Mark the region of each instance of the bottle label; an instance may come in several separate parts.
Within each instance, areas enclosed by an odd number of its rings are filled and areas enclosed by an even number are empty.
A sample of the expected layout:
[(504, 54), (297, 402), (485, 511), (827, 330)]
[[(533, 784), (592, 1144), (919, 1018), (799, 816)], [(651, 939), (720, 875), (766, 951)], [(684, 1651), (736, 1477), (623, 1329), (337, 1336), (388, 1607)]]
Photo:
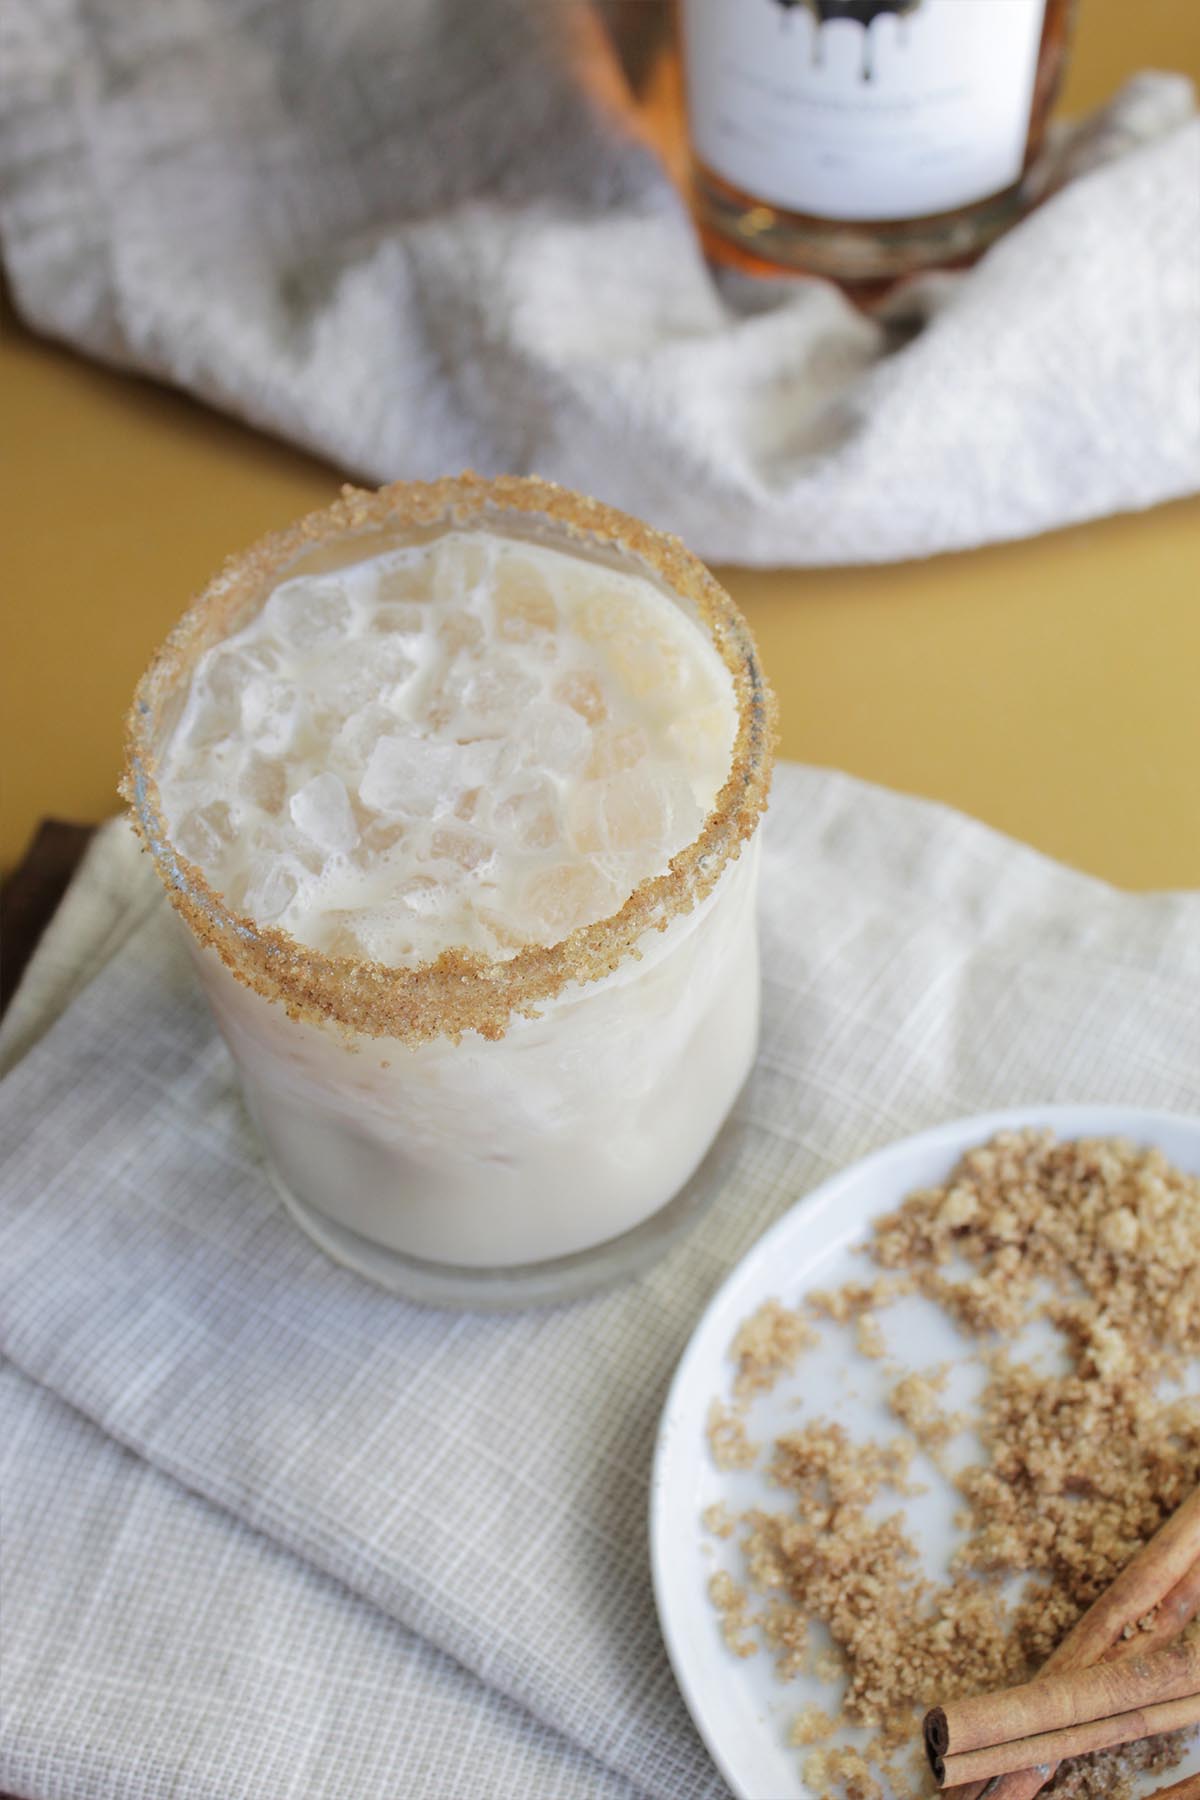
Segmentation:
[(1024, 160), (1046, 0), (682, 0), (690, 127), (694, 152), (713, 173), (767, 203), (825, 219), (892, 221), (949, 211), (999, 192), (1018, 180)]

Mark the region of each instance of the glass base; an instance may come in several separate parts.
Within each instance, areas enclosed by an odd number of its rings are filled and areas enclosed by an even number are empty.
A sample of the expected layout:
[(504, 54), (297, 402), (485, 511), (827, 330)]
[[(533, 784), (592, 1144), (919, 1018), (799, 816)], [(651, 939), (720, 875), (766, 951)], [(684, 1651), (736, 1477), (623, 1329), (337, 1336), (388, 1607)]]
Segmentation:
[(1028, 209), (1032, 197), (1025, 182), (950, 213), (910, 220), (879, 222), (841, 222), (816, 218), (766, 204), (728, 184), (698, 162), (693, 165), (693, 206), (704, 247), (710, 259), (755, 275), (806, 275), (832, 279), (856, 295), (872, 300), (902, 278), (929, 268), (963, 267), (972, 262)]
[(494, 1312), (559, 1304), (597, 1293), (645, 1270), (685, 1234), (721, 1193), (732, 1168), (740, 1132), (732, 1116), (725, 1123), (695, 1173), (668, 1203), (633, 1229), (586, 1249), (537, 1263), (501, 1268), (478, 1268), (419, 1259), (378, 1244), (337, 1223), (289, 1191), (267, 1159), (270, 1176), (292, 1220), (336, 1262), (406, 1300), (433, 1307)]

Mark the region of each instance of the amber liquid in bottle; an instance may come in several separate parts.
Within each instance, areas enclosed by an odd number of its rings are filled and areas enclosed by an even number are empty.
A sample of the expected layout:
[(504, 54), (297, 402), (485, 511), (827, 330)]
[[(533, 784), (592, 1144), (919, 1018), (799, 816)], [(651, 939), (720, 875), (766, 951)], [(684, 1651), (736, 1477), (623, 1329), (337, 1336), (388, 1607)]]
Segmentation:
[(695, 210), (708, 254), (757, 275), (799, 272), (831, 276), (867, 300), (907, 273), (970, 262), (1031, 204), (1031, 175), (1065, 68), (1074, 0), (680, 0)]

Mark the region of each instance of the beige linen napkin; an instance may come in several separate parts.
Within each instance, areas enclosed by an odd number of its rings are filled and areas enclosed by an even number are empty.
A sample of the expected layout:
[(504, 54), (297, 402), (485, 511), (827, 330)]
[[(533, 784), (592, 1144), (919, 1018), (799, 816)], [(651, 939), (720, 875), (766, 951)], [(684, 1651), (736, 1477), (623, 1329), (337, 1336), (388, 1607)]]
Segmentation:
[[(676, 191), (630, 121), (584, 78), (599, 41), (577, 0), (340, 0), (336, 7), (281, 0), (27, 0), (9, 13), (0, 63), (0, 247), (16, 304), (33, 325), (104, 359), (159, 376), (372, 479), (437, 475), (469, 464), (484, 473), (538, 471), (669, 527), (708, 558), (750, 563), (843, 563), (917, 555), (1030, 533), (1194, 490), (1200, 482), (1200, 137), (1186, 80), (1148, 74), (1058, 145), (1058, 172), (1074, 179), (967, 274), (918, 281), (882, 321), (867, 321), (829, 285), (714, 283)], [(641, 27), (658, 0), (611, 9)]]
[[(133, 930), (0, 1086), (0, 1346), (15, 1370), (5, 1381), (8, 1594), (3, 1652), (8, 1723), (0, 1750), (0, 1784), (34, 1796), (312, 1796), (641, 1794), (671, 1800), (723, 1791), (675, 1694), (649, 1595), (645, 1515), (650, 1454), (665, 1387), (705, 1299), (759, 1233), (825, 1175), (886, 1140), (951, 1116), (1020, 1102), (1086, 1100), (1200, 1109), (1200, 895), (1124, 896), (948, 811), (825, 772), (783, 765), (767, 825), (762, 877), (765, 1025), (759, 1062), (736, 1111), (734, 1173), (693, 1235), (641, 1280), (577, 1306), (494, 1319), (411, 1308), (328, 1263), (281, 1213), (238, 1102), (227, 1057), (195, 990), (178, 930), (143, 861), (129, 883)], [(84, 873), (69, 934), (87, 960), (91, 916), (111, 942), (111, 861)]]

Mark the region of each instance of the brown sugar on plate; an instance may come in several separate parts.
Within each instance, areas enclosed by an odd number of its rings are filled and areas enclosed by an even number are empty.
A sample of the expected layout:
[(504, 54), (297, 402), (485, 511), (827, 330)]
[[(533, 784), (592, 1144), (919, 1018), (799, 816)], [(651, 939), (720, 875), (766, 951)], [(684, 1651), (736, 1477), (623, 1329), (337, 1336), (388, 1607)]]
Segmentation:
[(881, 1444), (870, 1442), (856, 1445), (844, 1427), (835, 1421), (819, 1419), (776, 1438), (768, 1468), (771, 1484), (790, 1489), (796, 1494), (796, 1515), (822, 1527), (848, 1508), (865, 1508), (886, 1485), (901, 1493), (912, 1492), (908, 1471), (916, 1446), (912, 1439), (900, 1437)]
[(837, 1718), (810, 1703), (803, 1708), (793, 1721), (789, 1731), (789, 1742), (796, 1747), (808, 1746), (819, 1743), (833, 1735), (839, 1727)]
[(943, 1368), (909, 1373), (896, 1382), (888, 1394), (888, 1405), (919, 1445), (936, 1458), (948, 1442), (964, 1428), (967, 1422), (966, 1415), (958, 1412), (946, 1414), (941, 1403), (949, 1371)]
[(723, 1502), (717, 1502), (705, 1508), (702, 1514), (702, 1521), (706, 1530), (715, 1536), (725, 1540), (735, 1533), (737, 1521)]
[(757, 1654), (758, 1643), (749, 1633), (749, 1596), (745, 1588), (733, 1580), (727, 1571), (715, 1572), (709, 1582), (709, 1596), (720, 1617), (723, 1637), (730, 1650), (739, 1658)]
[(746, 1401), (761, 1393), (770, 1392), (782, 1375), (793, 1373), (801, 1353), (818, 1342), (818, 1333), (803, 1312), (786, 1308), (775, 1298), (765, 1300), (739, 1327), (729, 1353), (738, 1367), (732, 1390), (736, 1401)]
[[(1158, 1365), (1163, 1354), (1200, 1352), (1200, 1180), (1172, 1168), (1162, 1153), (1117, 1140), (1055, 1141), (1048, 1131), (1007, 1132), (964, 1156), (945, 1187), (921, 1191), (876, 1224), (870, 1254), (883, 1266), (911, 1273), (920, 1289), (958, 1318), (968, 1331), (1016, 1334), (1040, 1299), (1043, 1283), (1076, 1285), (1083, 1316), (1111, 1335), (1109, 1353), (1130, 1371)], [(969, 1272), (959, 1280), (944, 1271), (954, 1258), (965, 1260)]]
[(845, 1796), (845, 1800), (883, 1800), (884, 1790), (862, 1754), (852, 1749), (832, 1748), (814, 1751), (805, 1760), (803, 1767), (804, 1779), (819, 1792), (836, 1792)]
[(726, 1407), (717, 1399), (710, 1404), (707, 1425), (708, 1440), (714, 1463), (723, 1470), (744, 1469), (752, 1467), (758, 1458), (759, 1447), (748, 1438), (741, 1410)]
[[(763, 1643), (786, 1679), (803, 1670), (843, 1682), (834, 1724), (874, 1728), (864, 1751), (810, 1737), (801, 1775), (814, 1794), (851, 1800), (912, 1792), (896, 1761), (928, 1693), (967, 1694), (1030, 1678), (1062, 1636), (1200, 1479), (1200, 1404), (1177, 1385), (1200, 1354), (1200, 1180), (1174, 1169), (1159, 1152), (1119, 1140), (1056, 1141), (1048, 1131), (1005, 1132), (964, 1156), (943, 1185), (918, 1191), (876, 1223), (865, 1251), (886, 1274), (806, 1296), (794, 1310), (771, 1300), (740, 1329), (733, 1343), (732, 1410), (716, 1402), (708, 1431), (719, 1468), (758, 1471), (785, 1503), (743, 1510), (736, 1527), (744, 1603), (736, 1612), (738, 1639)], [(944, 1410), (947, 1369), (896, 1371), (886, 1401), (909, 1435), (886, 1444), (852, 1440), (842, 1424), (816, 1419), (756, 1446), (746, 1427), (754, 1402), (794, 1372), (816, 1321), (853, 1325), (860, 1350), (875, 1356), (883, 1342), (872, 1314), (913, 1293), (950, 1316), (985, 1380), (972, 1414)], [(945, 1582), (929, 1581), (901, 1513), (917, 1443), (948, 1479), (945, 1446), (969, 1426), (982, 1453), (952, 1477), (961, 1498), (963, 1537)], [(1063, 1763), (1047, 1792), (1065, 1800), (1133, 1800), (1139, 1778), (1173, 1768), (1183, 1751), (1178, 1733)], [(1015, 1340), (1034, 1319), (1050, 1327), (1059, 1352), (1053, 1366), (1021, 1359)], [(807, 1651), (812, 1627), (831, 1640), (832, 1649)], [(897, 1509), (880, 1517), (880, 1504), (895, 1494)]]
[(805, 1304), (814, 1316), (827, 1318), (836, 1323), (846, 1323), (878, 1309), (914, 1291), (914, 1283), (905, 1276), (888, 1276), (869, 1282), (849, 1282), (834, 1290), (813, 1289), (806, 1295)]

